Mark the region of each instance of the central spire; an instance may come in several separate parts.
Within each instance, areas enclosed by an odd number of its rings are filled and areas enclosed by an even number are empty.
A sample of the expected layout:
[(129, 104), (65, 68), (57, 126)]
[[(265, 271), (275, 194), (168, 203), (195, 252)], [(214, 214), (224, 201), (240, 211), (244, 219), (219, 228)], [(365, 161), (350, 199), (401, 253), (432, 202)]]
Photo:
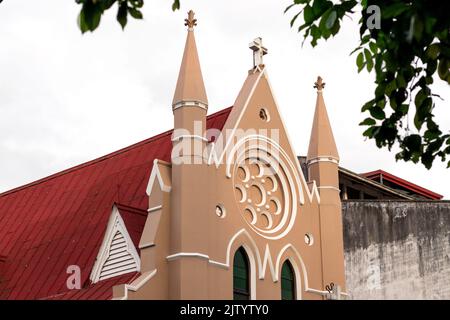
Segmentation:
[(190, 105), (199, 106), (206, 109), (208, 105), (208, 102), (205, 89), (197, 51), (194, 33), (194, 28), (197, 24), (197, 19), (193, 18), (195, 14), (191, 9), (188, 13), (188, 17), (185, 21), (185, 24), (188, 28), (188, 32), (183, 56), (181, 64), (177, 83), (172, 105), (174, 109), (184, 105)]

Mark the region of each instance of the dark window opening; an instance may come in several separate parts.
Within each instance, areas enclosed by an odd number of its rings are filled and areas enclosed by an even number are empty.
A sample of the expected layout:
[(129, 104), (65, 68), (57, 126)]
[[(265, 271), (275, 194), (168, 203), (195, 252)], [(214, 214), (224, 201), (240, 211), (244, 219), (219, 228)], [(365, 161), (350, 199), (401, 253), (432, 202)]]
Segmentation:
[(241, 246), (236, 252), (234, 256), (233, 267), (233, 300), (249, 300), (250, 298), (249, 266), (249, 262), (248, 257), (244, 249)]

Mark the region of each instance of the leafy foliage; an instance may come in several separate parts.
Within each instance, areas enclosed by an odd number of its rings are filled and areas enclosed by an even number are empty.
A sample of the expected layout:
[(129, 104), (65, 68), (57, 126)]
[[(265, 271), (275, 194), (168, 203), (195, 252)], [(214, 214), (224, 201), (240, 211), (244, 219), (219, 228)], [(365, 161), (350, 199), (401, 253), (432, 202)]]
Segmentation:
[(78, 24), (82, 33), (89, 31), (94, 31), (99, 26), (103, 13), (117, 3), (117, 11), (116, 18), (122, 28), (125, 28), (128, 20), (128, 15), (136, 19), (143, 19), (143, 15), (140, 9), (144, 6), (144, 0), (74, 0), (82, 6), (78, 18)]
[[(379, 148), (386, 147), (390, 150), (397, 141), (401, 151), (396, 154), (396, 160), (412, 161), (416, 163), (420, 161), (429, 169), (437, 156), (444, 162), (450, 154), (450, 134), (441, 131), (433, 113), (436, 98), (441, 98), (432, 92), (431, 87), (437, 75), (440, 80), (450, 84), (450, 20), (447, 15), (450, 10), (447, 1), (429, 0), (363, 0), (359, 6), (356, 0), (341, 0), (338, 4), (328, 0), (295, 0), (284, 12), (294, 8), (298, 10), (291, 20), (291, 28), (303, 13), (303, 21), (297, 28), (298, 32), (303, 32), (304, 40), (309, 39), (312, 46), (316, 46), (319, 40), (326, 40), (338, 33), (345, 16), (355, 15), (356, 9), (360, 10), (360, 45), (350, 54), (356, 54), (356, 65), (359, 73), (365, 69), (370, 73), (374, 70), (376, 87), (373, 98), (362, 106), (362, 111), (371, 115), (359, 124), (368, 127), (362, 135), (374, 140)], [(408, 114), (414, 114), (414, 129), (409, 128)], [(409, 109), (415, 104), (415, 112)], [(450, 167), (449, 160), (446, 167)]]

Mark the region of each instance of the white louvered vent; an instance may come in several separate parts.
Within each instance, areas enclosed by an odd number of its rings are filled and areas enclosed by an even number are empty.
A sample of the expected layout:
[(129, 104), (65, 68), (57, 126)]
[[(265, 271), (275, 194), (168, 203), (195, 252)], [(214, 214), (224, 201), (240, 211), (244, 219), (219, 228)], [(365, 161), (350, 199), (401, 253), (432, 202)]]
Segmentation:
[(132, 255), (128, 252), (126, 240), (120, 231), (117, 231), (112, 240), (110, 248), (109, 255), (102, 268), (100, 273), (99, 280), (102, 280), (113, 277), (119, 275), (139, 270), (138, 269), (136, 263)]
[(139, 255), (128, 233), (124, 222), (119, 212), (118, 208), (114, 205), (113, 209), (104, 238), (91, 274), (90, 278), (93, 283), (110, 278), (136, 271), (140, 271), (140, 260)]

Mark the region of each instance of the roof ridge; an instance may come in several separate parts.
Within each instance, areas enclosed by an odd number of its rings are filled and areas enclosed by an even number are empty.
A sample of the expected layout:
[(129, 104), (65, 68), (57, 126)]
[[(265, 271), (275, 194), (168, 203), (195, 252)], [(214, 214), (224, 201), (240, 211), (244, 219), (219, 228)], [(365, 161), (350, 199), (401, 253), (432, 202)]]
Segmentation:
[[(17, 192), (29, 187), (34, 186), (39, 184), (61, 176), (75, 171), (103, 161), (116, 156), (140, 146), (150, 143), (167, 136), (172, 133), (174, 129), (171, 129), (164, 132), (158, 134), (154, 136), (133, 144), (110, 153), (92, 160), (88, 161), (58, 172), (23, 185), (0, 193), (0, 198)], [(232, 106), (218, 111), (207, 116), (207, 119), (213, 118), (221, 115), (229, 110)]]

